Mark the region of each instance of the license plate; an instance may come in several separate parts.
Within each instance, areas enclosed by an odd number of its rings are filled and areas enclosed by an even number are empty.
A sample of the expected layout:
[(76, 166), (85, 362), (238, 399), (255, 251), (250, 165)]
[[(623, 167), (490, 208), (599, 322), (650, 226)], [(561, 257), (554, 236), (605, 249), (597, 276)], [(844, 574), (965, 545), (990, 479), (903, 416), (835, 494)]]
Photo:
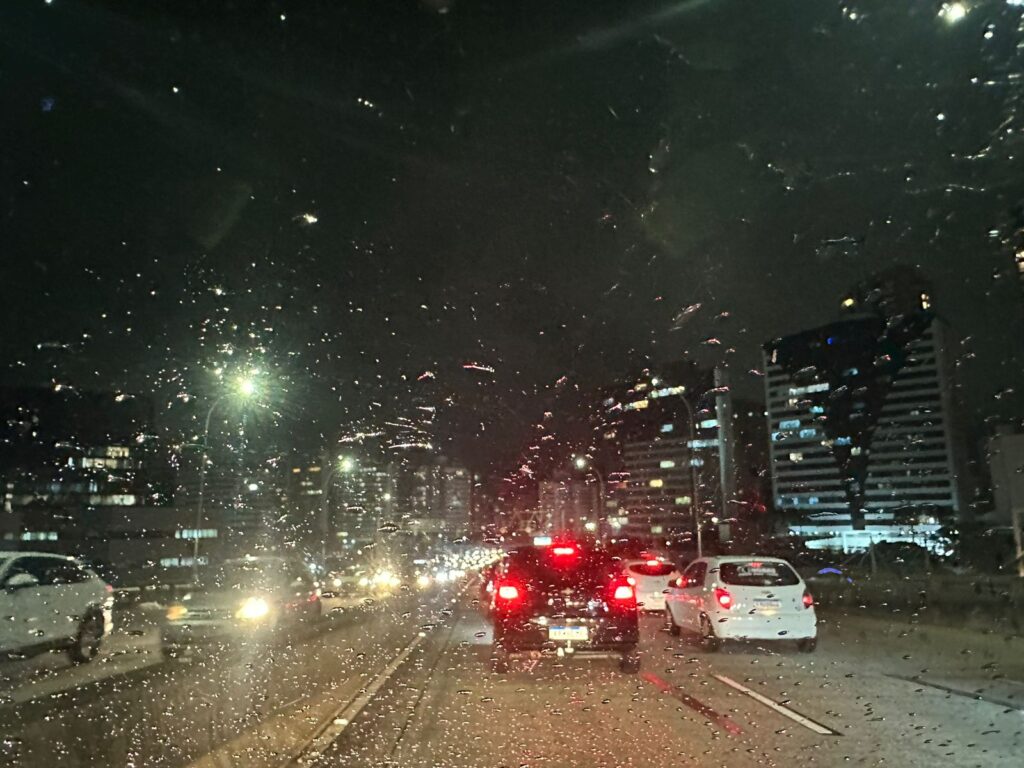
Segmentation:
[(549, 627), (549, 639), (554, 640), (583, 641), (587, 641), (589, 638), (588, 628), (584, 626), (573, 626), (569, 627)]
[(779, 600), (765, 599), (755, 599), (754, 604), (756, 609), (772, 610), (776, 610), (781, 607), (781, 603)]

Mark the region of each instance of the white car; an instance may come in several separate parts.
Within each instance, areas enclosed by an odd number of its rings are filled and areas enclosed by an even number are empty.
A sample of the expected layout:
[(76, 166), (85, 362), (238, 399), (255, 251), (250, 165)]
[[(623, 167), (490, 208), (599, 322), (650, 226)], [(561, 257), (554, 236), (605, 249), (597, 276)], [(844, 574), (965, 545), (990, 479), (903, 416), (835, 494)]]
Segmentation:
[(803, 580), (788, 562), (777, 558), (750, 556), (703, 557), (692, 562), (679, 578), (669, 583), (666, 590), (666, 628), (674, 635), (684, 632), (697, 635), (706, 650), (715, 651), (726, 640), (794, 640), (804, 652), (813, 651), (816, 645), (816, 617), (813, 598)]
[(681, 575), (674, 565), (661, 558), (651, 557), (642, 559), (627, 561), (624, 565), (624, 572), (634, 585), (640, 610), (645, 611), (664, 611), (666, 603), (664, 595), (666, 580), (675, 580)]
[(48, 553), (0, 551), (0, 657), (29, 655), (54, 648), (66, 648), (73, 661), (80, 663), (89, 661), (97, 655), (103, 637), (112, 631), (113, 589), (91, 570), (73, 558)]

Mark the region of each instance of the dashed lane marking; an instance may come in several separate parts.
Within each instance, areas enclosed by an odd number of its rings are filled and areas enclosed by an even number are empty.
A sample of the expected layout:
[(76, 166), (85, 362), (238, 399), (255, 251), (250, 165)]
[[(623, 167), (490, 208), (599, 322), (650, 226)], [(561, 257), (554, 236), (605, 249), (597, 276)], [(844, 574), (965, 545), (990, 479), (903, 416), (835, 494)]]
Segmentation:
[(725, 675), (713, 674), (714, 678), (734, 689), (741, 692), (778, 713), (820, 735), (840, 735), (839, 733), (769, 698), (750, 689)]

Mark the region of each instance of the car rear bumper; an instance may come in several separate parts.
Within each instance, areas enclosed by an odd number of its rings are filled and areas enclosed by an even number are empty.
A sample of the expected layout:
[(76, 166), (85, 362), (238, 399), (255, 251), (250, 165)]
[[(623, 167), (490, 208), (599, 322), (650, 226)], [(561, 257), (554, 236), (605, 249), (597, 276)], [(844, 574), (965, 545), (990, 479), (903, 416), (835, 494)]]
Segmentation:
[(655, 594), (642, 594), (638, 596), (638, 604), (641, 611), (651, 612), (656, 611), (664, 611), (666, 607), (665, 595), (659, 592)]
[(494, 642), (510, 652), (524, 651), (557, 652), (559, 648), (572, 648), (574, 652), (623, 652), (636, 646), (639, 641), (638, 623), (634, 621), (613, 622), (589, 620), (567, 620), (558, 626), (587, 627), (587, 640), (552, 639), (550, 631), (551, 627), (534, 623), (510, 622), (495, 622)]
[(717, 637), (724, 639), (779, 640), (795, 640), (813, 638), (817, 635), (815, 615), (811, 610), (801, 614), (761, 615), (748, 615), (726, 616), (724, 612), (710, 617)]

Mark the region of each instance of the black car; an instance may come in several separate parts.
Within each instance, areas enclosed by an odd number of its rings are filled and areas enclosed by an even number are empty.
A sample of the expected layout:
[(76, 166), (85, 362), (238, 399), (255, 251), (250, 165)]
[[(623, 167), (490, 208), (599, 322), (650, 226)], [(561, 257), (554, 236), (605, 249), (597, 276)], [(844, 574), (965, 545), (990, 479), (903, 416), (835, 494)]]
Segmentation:
[(555, 654), (561, 657), (577, 655), (619, 656), (622, 672), (639, 671), (638, 639), (638, 610), (635, 590), (623, 574), (620, 561), (603, 549), (571, 543), (556, 544), (545, 547), (523, 547), (510, 553), (496, 577), (491, 599), (491, 615), (493, 623), (493, 647), (492, 664), (495, 672), (507, 672), (510, 659), (520, 655)]

